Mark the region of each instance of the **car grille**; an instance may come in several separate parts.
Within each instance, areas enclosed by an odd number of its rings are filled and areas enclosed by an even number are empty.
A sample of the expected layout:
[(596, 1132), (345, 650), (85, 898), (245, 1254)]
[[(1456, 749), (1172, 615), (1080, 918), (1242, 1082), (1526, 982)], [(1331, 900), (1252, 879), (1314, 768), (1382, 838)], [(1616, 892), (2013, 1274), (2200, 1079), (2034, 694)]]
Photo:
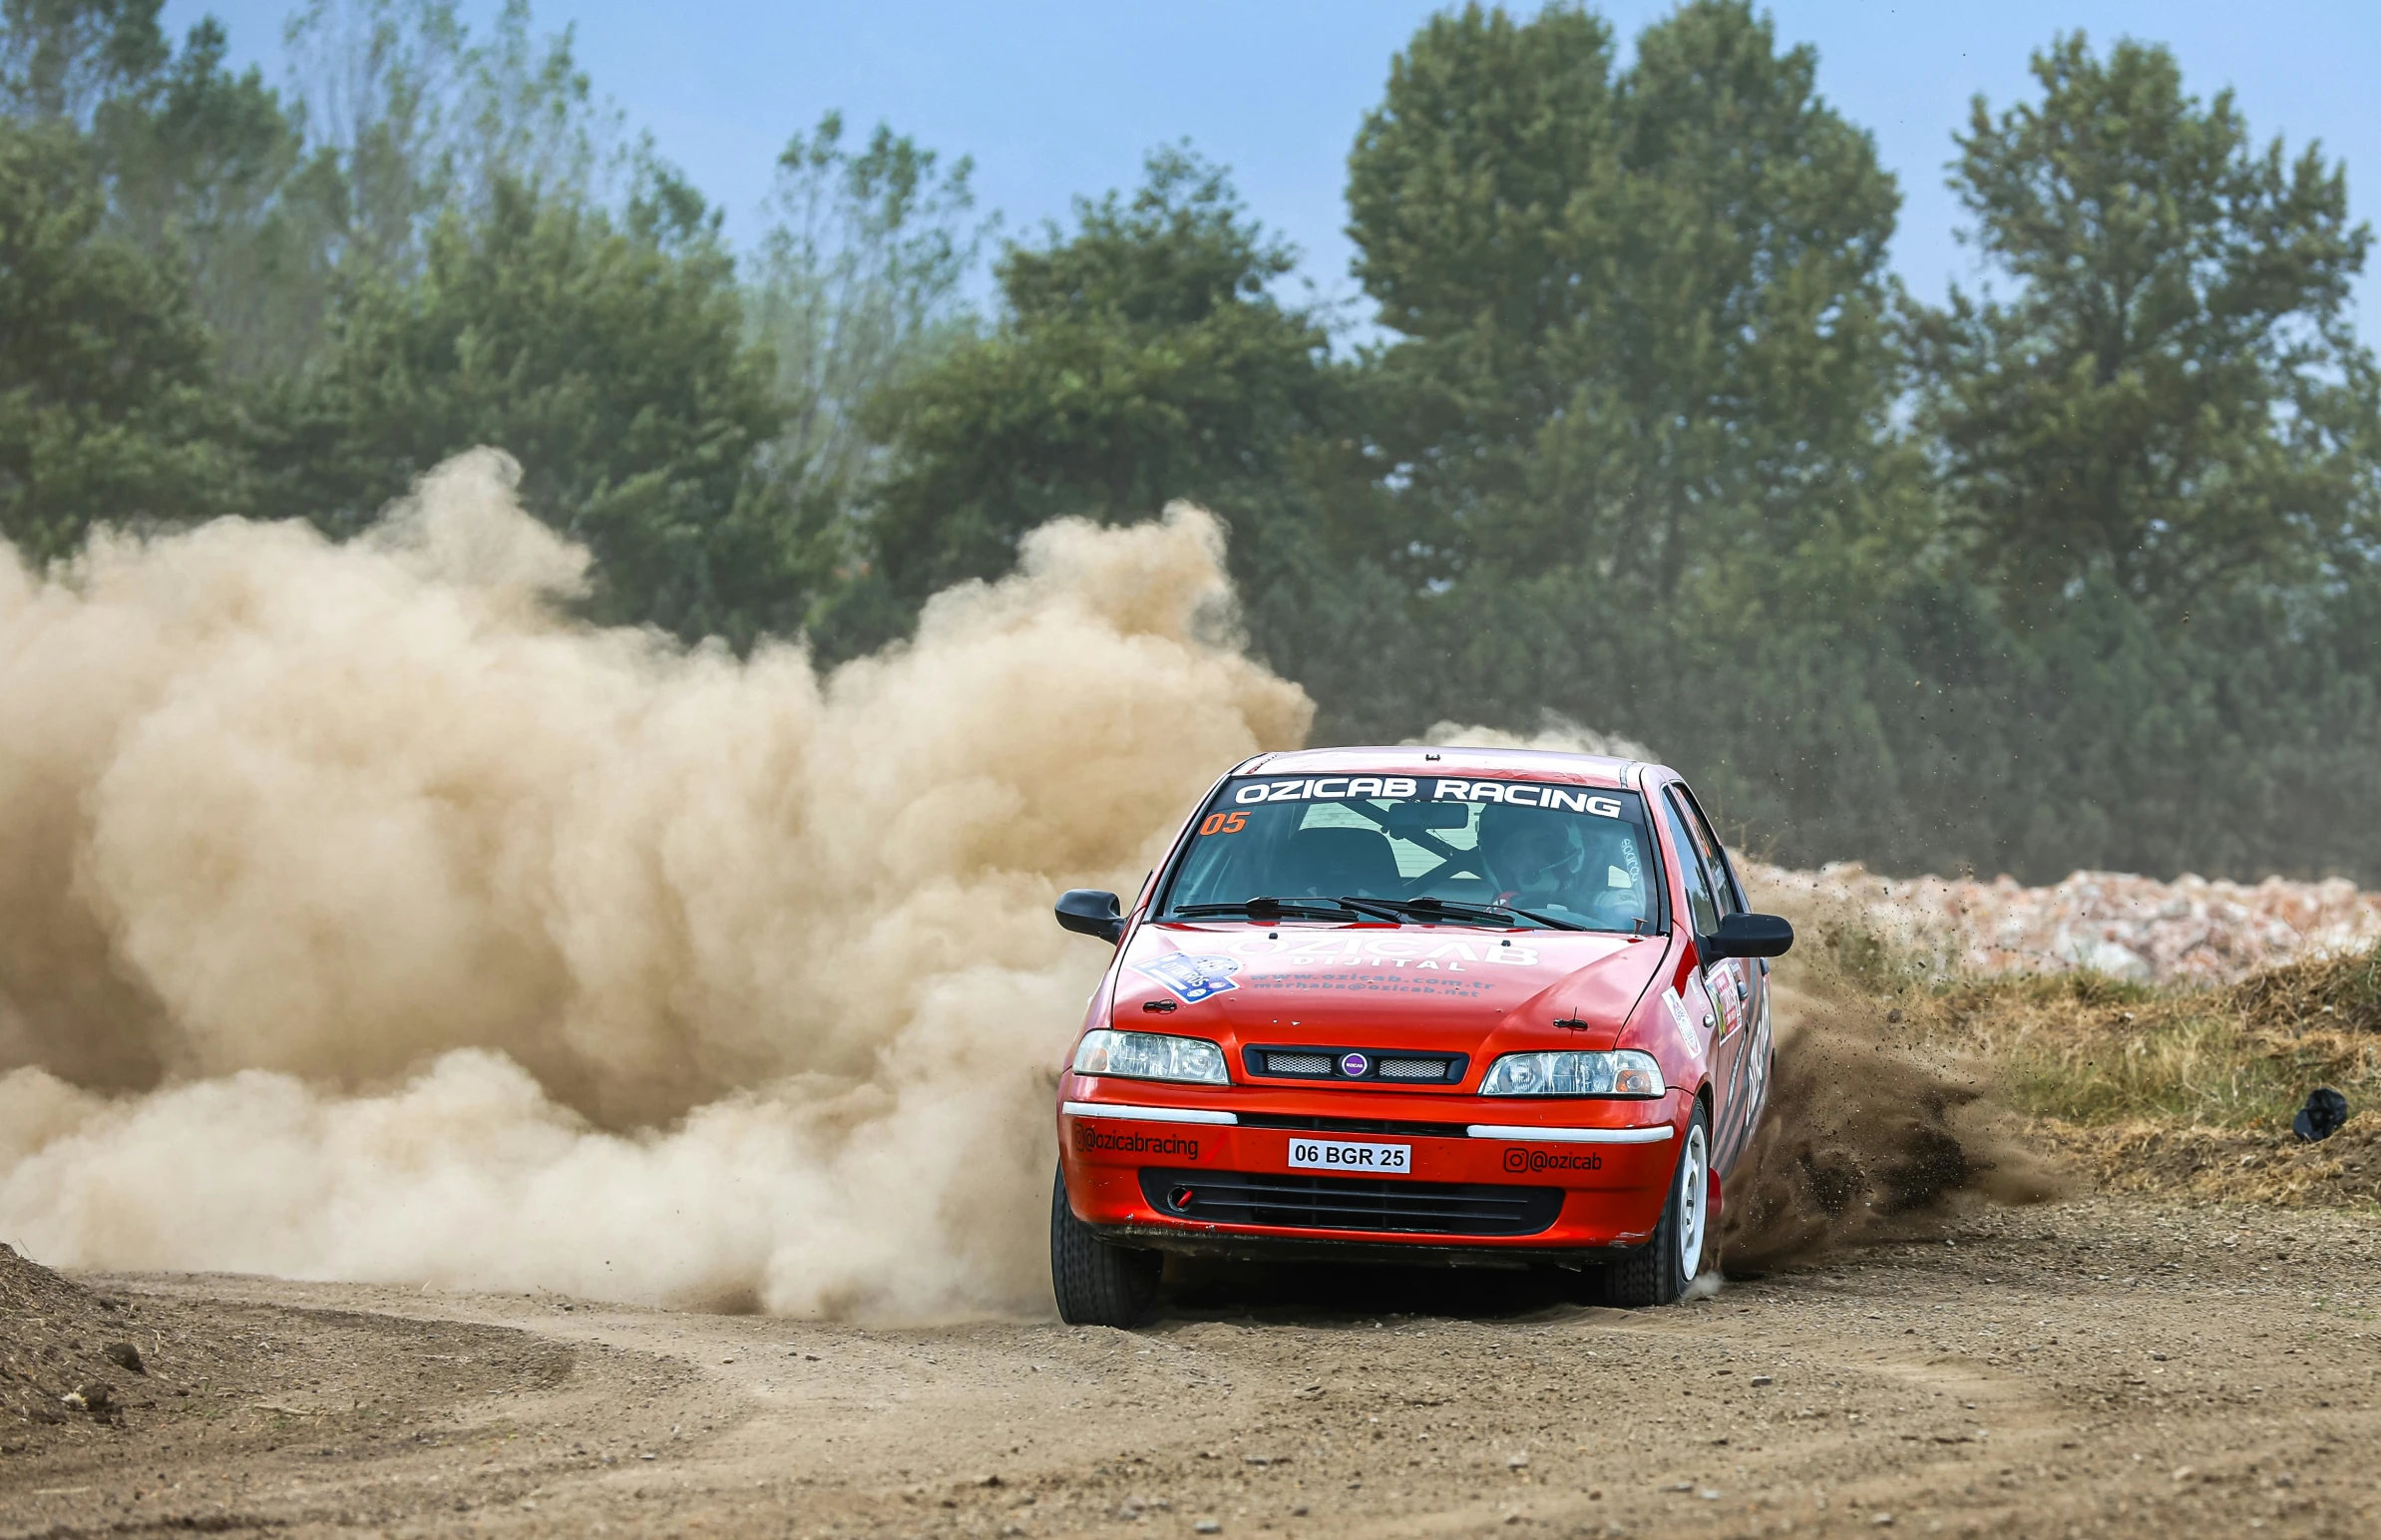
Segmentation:
[(1399, 1136), (1459, 1139), (1469, 1137), (1467, 1124), (1403, 1120), (1336, 1118), (1255, 1112), (1241, 1112), (1239, 1126), (1311, 1133)]
[(1139, 1174), (1145, 1199), (1161, 1214), (1215, 1223), (1290, 1228), (1464, 1236), (1519, 1236), (1539, 1233), (1553, 1224), (1564, 1200), (1561, 1190), (1392, 1180), (1181, 1170), (1145, 1169)]
[[(1383, 1081), (1406, 1084), (1458, 1084), (1462, 1079), (1469, 1055), (1458, 1053), (1421, 1053), (1393, 1050), (1333, 1048), (1310, 1045), (1280, 1046), (1253, 1045), (1244, 1049), (1244, 1063), (1249, 1074), (1258, 1077), (1284, 1077), (1331, 1081), (1346, 1085), (1374, 1084)], [(1346, 1065), (1352, 1056), (1363, 1061), (1361, 1073), (1349, 1074)]]
[(1271, 1053), (1264, 1056), (1268, 1073), (1288, 1075), (1327, 1075), (1332, 1073), (1333, 1064), (1330, 1057), (1320, 1054)]

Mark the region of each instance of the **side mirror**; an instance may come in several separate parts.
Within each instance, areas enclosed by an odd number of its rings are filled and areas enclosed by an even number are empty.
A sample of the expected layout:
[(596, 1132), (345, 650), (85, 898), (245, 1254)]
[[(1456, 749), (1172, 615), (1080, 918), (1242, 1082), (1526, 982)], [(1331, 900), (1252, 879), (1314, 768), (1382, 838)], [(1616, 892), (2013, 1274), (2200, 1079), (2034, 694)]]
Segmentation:
[(1113, 945), (1121, 940), (1125, 927), (1116, 894), (1098, 890), (1069, 890), (1060, 897), (1053, 910), (1059, 926), (1070, 932), (1095, 937)]
[(1793, 928), (1785, 918), (1773, 915), (1742, 913), (1722, 917), (1716, 936), (1704, 940), (1703, 950), (1710, 959), (1738, 958), (1774, 958), (1788, 952), (1793, 942)]

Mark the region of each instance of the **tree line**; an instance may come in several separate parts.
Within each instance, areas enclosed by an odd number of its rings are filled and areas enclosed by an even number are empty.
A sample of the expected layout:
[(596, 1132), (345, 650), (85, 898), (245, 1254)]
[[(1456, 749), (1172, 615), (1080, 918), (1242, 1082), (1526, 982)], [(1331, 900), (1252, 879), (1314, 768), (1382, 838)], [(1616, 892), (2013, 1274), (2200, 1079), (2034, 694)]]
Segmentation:
[[(760, 238), (731, 250), (717, 209), (594, 91), (564, 35), (540, 36), (523, 0), (475, 38), (447, 0), (313, 0), (287, 24), (285, 81), (231, 69), (215, 22), (168, 38), (155, 0), (0, 0), (0, 532), (35, 562), (68, 558), (93, 522), (148, 529), (232, 513), (354, 532), (440, 458), (488, 442), (520, 459), (526, 505), (596, 553), (592, 617), (728, 641), (801, 634), (828, 661), (900, 638), (931, 591), (1007, 569), (1021, 533), (1054, 516), (1137, 521), (1181, 497), (1226, 517), (1251, 647), (1318, 697), (1318, 741), (1400, 738), (1444, 718), (1529, 729), (1551, 713), (1644, 740), (1686, 770), (1749, 845), (1784, 860), (2055, 878), (2074, 868), (2381, 876), (2381, 376), (2351, 323), (2366, 248), (2338, 161), (2253, 136), (2228, 94), (2193, 95), (2167, 49), (2063, 34), (2036, 54), (2025, 100), (1975, 104), (1947, 167), (1987, 283), (1918, 296), (1888, 270), (1900, 192), (1869, 136), (1816, 93), (1816, 58), (1740, 0), (1688, 0), (1620, 50), (1592, 9), (1448, 9), (1419, 28), (1351, 138), (1346, 202), (1367, 318), (1293, 291), (1296, 257), (1188, 145), (1156, 149), (1138, 186), (1078, 200), (1069, 220), (1010, 235), (976, 205), (969, 163), (829, 114), (787, 141)], [(992, 301), (971, 302), (970, 279), (990, 257)]]

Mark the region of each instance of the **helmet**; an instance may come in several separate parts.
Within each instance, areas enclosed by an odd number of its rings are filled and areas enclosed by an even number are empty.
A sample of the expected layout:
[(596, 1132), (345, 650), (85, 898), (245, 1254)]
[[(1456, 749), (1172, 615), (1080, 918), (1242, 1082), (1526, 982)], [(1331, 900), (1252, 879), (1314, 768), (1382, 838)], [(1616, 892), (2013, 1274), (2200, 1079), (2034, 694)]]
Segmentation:
[(1577, 868), (1584, 854), (1568, 827), (1574, 820), (1532, 809), (1490, 803), (1482, 807), (1477, 826), (1477, 848), (1506, 882), (1541, 886)]

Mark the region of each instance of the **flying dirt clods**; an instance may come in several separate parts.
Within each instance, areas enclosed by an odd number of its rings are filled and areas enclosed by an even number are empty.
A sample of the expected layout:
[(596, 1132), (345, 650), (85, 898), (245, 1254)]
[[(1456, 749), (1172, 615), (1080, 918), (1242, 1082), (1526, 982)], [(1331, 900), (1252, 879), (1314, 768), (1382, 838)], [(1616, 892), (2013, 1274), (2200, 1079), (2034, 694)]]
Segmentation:
[(1834, 1248), (1917, 1231), (1964, 1202), (2033, 1203), (2057, 1196), (2061, 1184), (2051, 1168), (2016, 1141), (1979, 1076), (1959, 1064), (1910, 1051), (1885, 1019), (1888, 1004), (1837, 984), (1812, 995), (1779, 989), (1777, 1059), (1767, 1111), (1754, 1141), (1731, 1175), (1718, 1233), (1721, 1266), (1735, 1276), (1765, 1272)]

